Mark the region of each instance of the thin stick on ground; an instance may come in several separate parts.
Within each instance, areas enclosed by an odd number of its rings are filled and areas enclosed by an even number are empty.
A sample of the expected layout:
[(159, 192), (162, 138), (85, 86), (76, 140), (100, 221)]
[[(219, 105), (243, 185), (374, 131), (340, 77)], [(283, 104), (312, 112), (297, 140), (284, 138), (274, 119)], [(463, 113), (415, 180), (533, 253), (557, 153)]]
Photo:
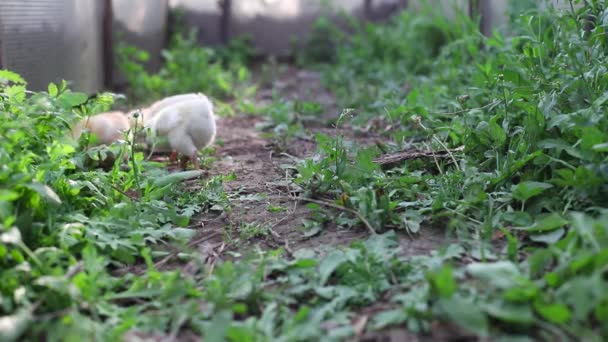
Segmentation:
[(426, 142), (424, 144), (425, 146), (430, 152), (432, 156), (438, 170), (442, 175), (444, 174), (442, 169), (438, 161), (438, 159), (434, 151), (430, 149), (430, 148)]
[(433, 139), (439, 143), (444, 149), (445, 151), (450, 157), (454, 163), (455, 167), (460, 171), (462, 171), (458, 163), (451, 150), (435, 135), (433, 135)]
[(130, 201), (133, 201), (133, 199), (127, 194), (123, 191), (119, 189), (119, 188), (112, 184), (110, 184), (110, 187), (122, 195), (127, 199)]
[[(464, 149), (464, 145), (457, 148), (434, 151), (429, 148), (428, 144), (423, 143), (427, 149), (425, 150), (415, 149), (411, 149), (382, 155), (374, 160), (374, 163), (378, 164), (384, 169), (393, 167), (398, 165), (404, 161), (408, 160), (426, 158), (431, 158), (435, 159), (440, 158), (446, 158), (450, 157), (456, 164), (457, 162), (453, 154), (457, 152), (462, 152)], [(445, 147), (443, 143), (439, 141), (440, 144)]]
[(272, 236), (276, 239), (280, 239), (281, 238), (280, 234), (278, 234), (275, 230), (274, 232), (273, 228), (269, 228), (269, 231)]
[(456, 111), (450, 112), (428, 112), (429, 114), (446, 116), (450, 116), (467, 112), (474, 110), (482, 110), (492, 106), (500, 103), (500, 101), (495, 101), (480, 107), (464, 109)]
[(282, 222), (291, 217), (292, 213), (289, 214), (283, 217), (273, 224), (269, 229), (270, 234), (276, 239), (279, 240), (281, 239), (280, 233), (279, 235), (274, 229), (276, 227)]
[[(214, 238), (221, 235), (217, 232), (213, 232), (199, 239), (195, 240), (194, 240), (188, 243), (188, 247), (191, 247), (200, 243)], [(177, 250), (173, 251), (162, 259), (155, 263), (154, 266), (157, 268), (161, 267), (173, 258), (177, 256), (181, 250)]]
[(297, 200), (305, 201), (321, 205), (330, 207), (347, 212), (351, 213), (357, 216), (363, 223), (366, 227), (369, 232), (373, 235), (377, 234), (375, 230), (371, 225), (367, 219), (359, 212), (353, 209), (348, 208), (328, 201), (318, 200), (304, 197), (300, 197), (292, 198), (285, 196), (279, 196), (280, 198), (299, 201)]
[(284, 248), (287, 253), (292, 257), (294, 256), (294, 254), (292, 250), (289, 245), (289, 242), (287, 238), (285, 238), (284, 243)]

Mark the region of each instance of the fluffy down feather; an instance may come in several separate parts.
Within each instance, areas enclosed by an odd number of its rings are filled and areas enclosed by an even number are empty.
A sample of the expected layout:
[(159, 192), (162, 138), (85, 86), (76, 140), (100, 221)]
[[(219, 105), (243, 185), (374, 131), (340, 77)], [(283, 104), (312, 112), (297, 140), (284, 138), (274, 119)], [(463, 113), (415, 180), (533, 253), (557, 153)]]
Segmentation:
[(83, 119), (80, 121), (72, 128), (71, 133), (72, 138), (79, 139), (85, 129), (97, 137), (97, 145), (109, 145), (118, 140), (124, 139), (124, 133), (130, 129), (130, 123), (128, 117), (123, 112), (117, 111), (101, 113)]
[(187, 93), (178, 95), (170, 96), (163, 99), (155, 102), (148, 107), (141, 109), (138, 117), (135, 117), (136, 110), (129, 113), (129, 117), (132, 127), (143, 127), (150, 120), (159, 112), (164, 109), (176, 103), (187, 100), (200, 98), (200, 96), (205, 96), (200, 93)]
[[(70, 132), (71, 137), (76, 140), (79, 139), (83, 131), (87, 130), (96, 138), (91, 145), (91, 147), (101, 145), (110, 145), (114, 142), (125, 139), (125, 132), (129, 131), (129, 135), (128, 139), (132, 139), (132, 134), (130, 131), (130, 123), (126, 114), (118, 111), (97, 114), (83, 119), (74, 125)], [(115, 156), (109, 153), (104, 161), (99, 161), (99, 166), (105, 169), (111, 168), (115, 161)], [(129, 158), (129, 153), (123, 153), (123, 160), (126, 162)]]

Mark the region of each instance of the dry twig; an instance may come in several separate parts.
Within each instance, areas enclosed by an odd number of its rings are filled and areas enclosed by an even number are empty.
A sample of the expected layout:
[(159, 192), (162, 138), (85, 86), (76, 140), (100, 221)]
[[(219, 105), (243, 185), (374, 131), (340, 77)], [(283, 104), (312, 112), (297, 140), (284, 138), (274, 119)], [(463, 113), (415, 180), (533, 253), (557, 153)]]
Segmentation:
[(383, 155), (375, 159), (374, 158), (374, 163), (379, 164), (382, 168), (387, 169), (395, 166), (406, 160), (410, 160), (424, 158), (453, 158), (453, 153), (464, 151), (464, 146), (461, 147), (439, 151), (426, 150), (414, 149), (410, 149), (398, 152)]
[(286, 238), (285, 237), (284, 247), (286, 252), (292, 257), (294, 256), (294, 254), (292, 250), (289, 245), (288, 239)]

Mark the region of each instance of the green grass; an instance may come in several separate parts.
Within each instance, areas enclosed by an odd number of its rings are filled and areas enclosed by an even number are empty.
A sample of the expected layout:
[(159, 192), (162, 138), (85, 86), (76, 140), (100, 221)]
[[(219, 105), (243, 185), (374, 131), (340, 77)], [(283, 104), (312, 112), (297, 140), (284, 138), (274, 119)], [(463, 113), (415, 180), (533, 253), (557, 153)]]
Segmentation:
[[(356, 109), (351, 124), (362, 126), (373, 118), (381, 118), (388, 129), (379, 130), (391, 142), (385, 147), (392, 151), (414, 147), (439, 150), (464, 146), (464, 152), (436, 160), (405, 162), (390, 170), (382, 170), (371, 161), (382, 152), (377, 147), (363, 148), (340, 137), (317, 136), (322, 159), (302, 161), (297, 180), (313, 196), (330, 196), (343, 205), (358, 211), (378, 230), (396, 229), (414, 233), (431, 225), (447, 227), (461, 240), (460, 256), (484, 261), (462, 267), (440, 266), (427, 275), (431, 291), (429, 313), (449, 319), (477, 335), (509, 333), (568, 339), (575, 336), (598, 339), (606, 334), (605, 295), (599, 295), (606, 283), (608, 221), (605, 221), (608, 202), (607, 112), (608, 86), (605, 70), (608, 48), (604, 26), (598, 23), (592, 31), (585, 31), (587, 17), (595, 14), (602, 23), (607, 5), (602, 1), (592, 1), (571, 12), (531, 11), (515, 19), (507, 36), (494, 32), (488, 39), (478, 34), (476, 23), (461, 14), (451, 23), (428, 8), (423, 15), (404, 12), (386, 26), (369, 24), (356, 26), (354, 37), (339, 37), (332, 60), (315, 64), (323, 73), (326, 86), (336, 94), (344, 107)], [(507, 246), (495, 248), (492, 241), (504, 234)]]
[[(111, 322), (112, 331), (106, 331), (107, 314), (121, 316), (111, 297), (127, 290), (142, 280), (136, 277), (112, 277), (109, 272), (154, 256), (161, 256), (167, 253), (166, 245), (180, 246), (189, 241), (196, 231), (187, 227), (192, 216), (212, 208), (227, 208), (228, 201), (222, 187), (222, 177), (201, 181), (202, 190), (198, 192), (185, 191), (180, 181), (192, 176), (192, 172), (170, 174), (153, 164), (144, 162), (142, 153), (133, 154), (131, 171), (123, 172), (118, 164), (108, 171), (91, 169), (89, 161), (103, 159), (108, 152), (128, 153), (125, 145), (120, 145), (84, 151), (67, 139), (67, 127), (81, 117), (93, 111), (106, 110), (112, 103), (112, 96), (104, 95), (89, 103), (86, 95), (68, 90), (64, 83), (59, 86), (51, 84), (48, 91), (26, 96), (25, 81), (15, 74), (4, 70), (0, 72), (2, 84), (0, 103), (4, 120), (0, 128), (3, 139), (0, 148), (0, 156), (3, 167), (0, 176), (0, 263), (2, 271), (0, 277), (2, 324), (0, 340), (13, 340), (25, 333), (31, 338), (48, 334), (50, 339), (63, 339), (63, 334), (76, 338), (80, 334), (106, 340), (120, 329)], [(85, 133), (79, 142), (85, 146), (88, 137)]]
[[(84, 135), (77, 147), (65, 138), (67, 126), (81, 117), (110, 108), (114, 99), (109, 93), (88, 102), (85, 95), (68, 90), (64, 84), (50, 85), (47, 92), (26, 92), (25, 81), (12, 72), (0, 71), (0, 219), (0, 340), (109, 340), (119, 339), (128, 333), (175, 335), (186, 330), (212, 341), (272, 341), (341, 340), (354, 336), (364, 308), (376, 305), (366, 325), (367, 332), (398, 326), (420, 334), (430, 333), (433, 320), (448, 320), (475, 335), (503, 338), (602, 341), (608, 336), (608, 270), (608, 108), (606, 2), (593, 0), (570, 12), (532, 11), (515, 18), (507, 33), (482, 37), (475, 22), (462, 15), (450, 22), (428, 10), (422, 14), (402, 13), (387, 25), (367, 24), (355, 27), (353, 36), (338, 35), (327, 21), (320, 26), (329, 42), (335, 54), (313, 53), (298, 59), (308, 67), (316, 67), (345, 110), (335, 123), (338, 128), (365, 126), (370, 119), (380, 119), (385, 151), (414, 147), (437, 150), (464, 146), (464, 150), (444, 158), (407, 161), (385, 170), (372, 161), (383, 152), (376, 146), (364, 147), (341, 136), (316, 135), (319, 156), (298, 162), (296, 181), (305, 195), (348, 209), (330, 212), (316, 204), (308, 205), (315, 213), (305, 221), (306, 235), (322, 234), (323, 222), (332, 221), (344, 229), (361, 228), (361, 216), (378, 234), (322, 255), (304, 248), (289, 256), (282, 250), (255, 250), (232, 260), (209, 265), (202, 254), (186, 244), (196, 232), (188, 227), (190, 218), (200, 213), (232, 210), (222, 185), (230, 176), (200, 180), (200, 191), (186, 190), (181, 181), (192, 173), (172, 175), (123, 144), (84, 152), (88, 137)], [(147, 73), (130, 63), (131, 98), (142, 101), (178, 92), (204, 91), (221, 98), (235, 98), (248, 73), (241, 56), (228, 63), (230, 54), (214, 57), (215, 50), (198, 49), (191, 38), (176, 38), (160, 73)], [(284, 148), (306, 123), (304, 116), (319, 114), (315, 103), (277, 100), (265, 110), (278, 148)], [(457, 237), (455, 242), (425, 256), (406, 257), (399, 249), (397, 234), (415, 234), (434, 225)], [(129, 172), (116, 165), (108, 171), (91, 168), (89, 163), (109, 152), (134, 154)], [(266, 224), (242, 222), (231, 239), (246, 239), (267, 234)], [(190, 264), (195, 271), (163, 270), (154, 264), (170, 254)], [(598, 16), (594, 30), (586, 31), (589, 13)], [(120, 272), (132, 264), (132, 272)]]
[(186, 32), (179, 31), (172, 38), (167, 49), (162, 51), (163, 64), (159, 71), (153, 72), (147, 71), (146, 65), (150, 58), (148, 52), (122, 42), (117, 45), (117, 67), (125, 75), (128, 86), (127, 95), (130, 103), (135, 104), (144, 103), (167, 96), (178, 94), (203, 91), (216, 100), (216, 106), (221, 114), (228, 115), (235, 113), (235, 109), (221, 101), (236, 101), (237, 109), (251, 107), (250, 98), (255, 94), (256, 89), (250, 82), (250, 72), (246, 65), (252, 54), (245, 38), (233, 40), (228, 46), (217, 49), (202, 47), (198, 44), (196, 30)]

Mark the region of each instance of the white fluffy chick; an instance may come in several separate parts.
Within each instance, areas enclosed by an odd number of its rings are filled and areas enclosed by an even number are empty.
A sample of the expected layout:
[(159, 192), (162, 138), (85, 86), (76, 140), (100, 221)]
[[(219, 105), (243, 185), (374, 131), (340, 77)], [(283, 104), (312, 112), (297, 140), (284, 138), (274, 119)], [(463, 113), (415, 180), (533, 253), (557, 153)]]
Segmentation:
[(161, 100), (157, 101), (153, 103), (148, 107), (142, 108), (139, 112), (137, 116), (134, 115), (139, 111), (133, 111), (129, 113), (129, 118), (132, 127), (138, 127), (140, 128), (146, 125), (147, 122), (159, 112), (165, 108), (179, 102), (187, 100), (200, 98), (199, 97), (204, 94), (196, 93), (187, 93), (185, 94), (175, 95), (167, 97)]
[(202, 94), (195, 94), (193, 98), (187, 97), (165, 106), (145, 122), (144, 127), (149, 128), (151, 133), (151, 140), (166, 139), (172, 151), (176, 152), (187, 158), (192, 162), (195, 169), (200, 169), (198, 157), (198, 151), (210, 145), (214, 140), (216, 133), (216, 122), (212, 104), (208, 97)]

